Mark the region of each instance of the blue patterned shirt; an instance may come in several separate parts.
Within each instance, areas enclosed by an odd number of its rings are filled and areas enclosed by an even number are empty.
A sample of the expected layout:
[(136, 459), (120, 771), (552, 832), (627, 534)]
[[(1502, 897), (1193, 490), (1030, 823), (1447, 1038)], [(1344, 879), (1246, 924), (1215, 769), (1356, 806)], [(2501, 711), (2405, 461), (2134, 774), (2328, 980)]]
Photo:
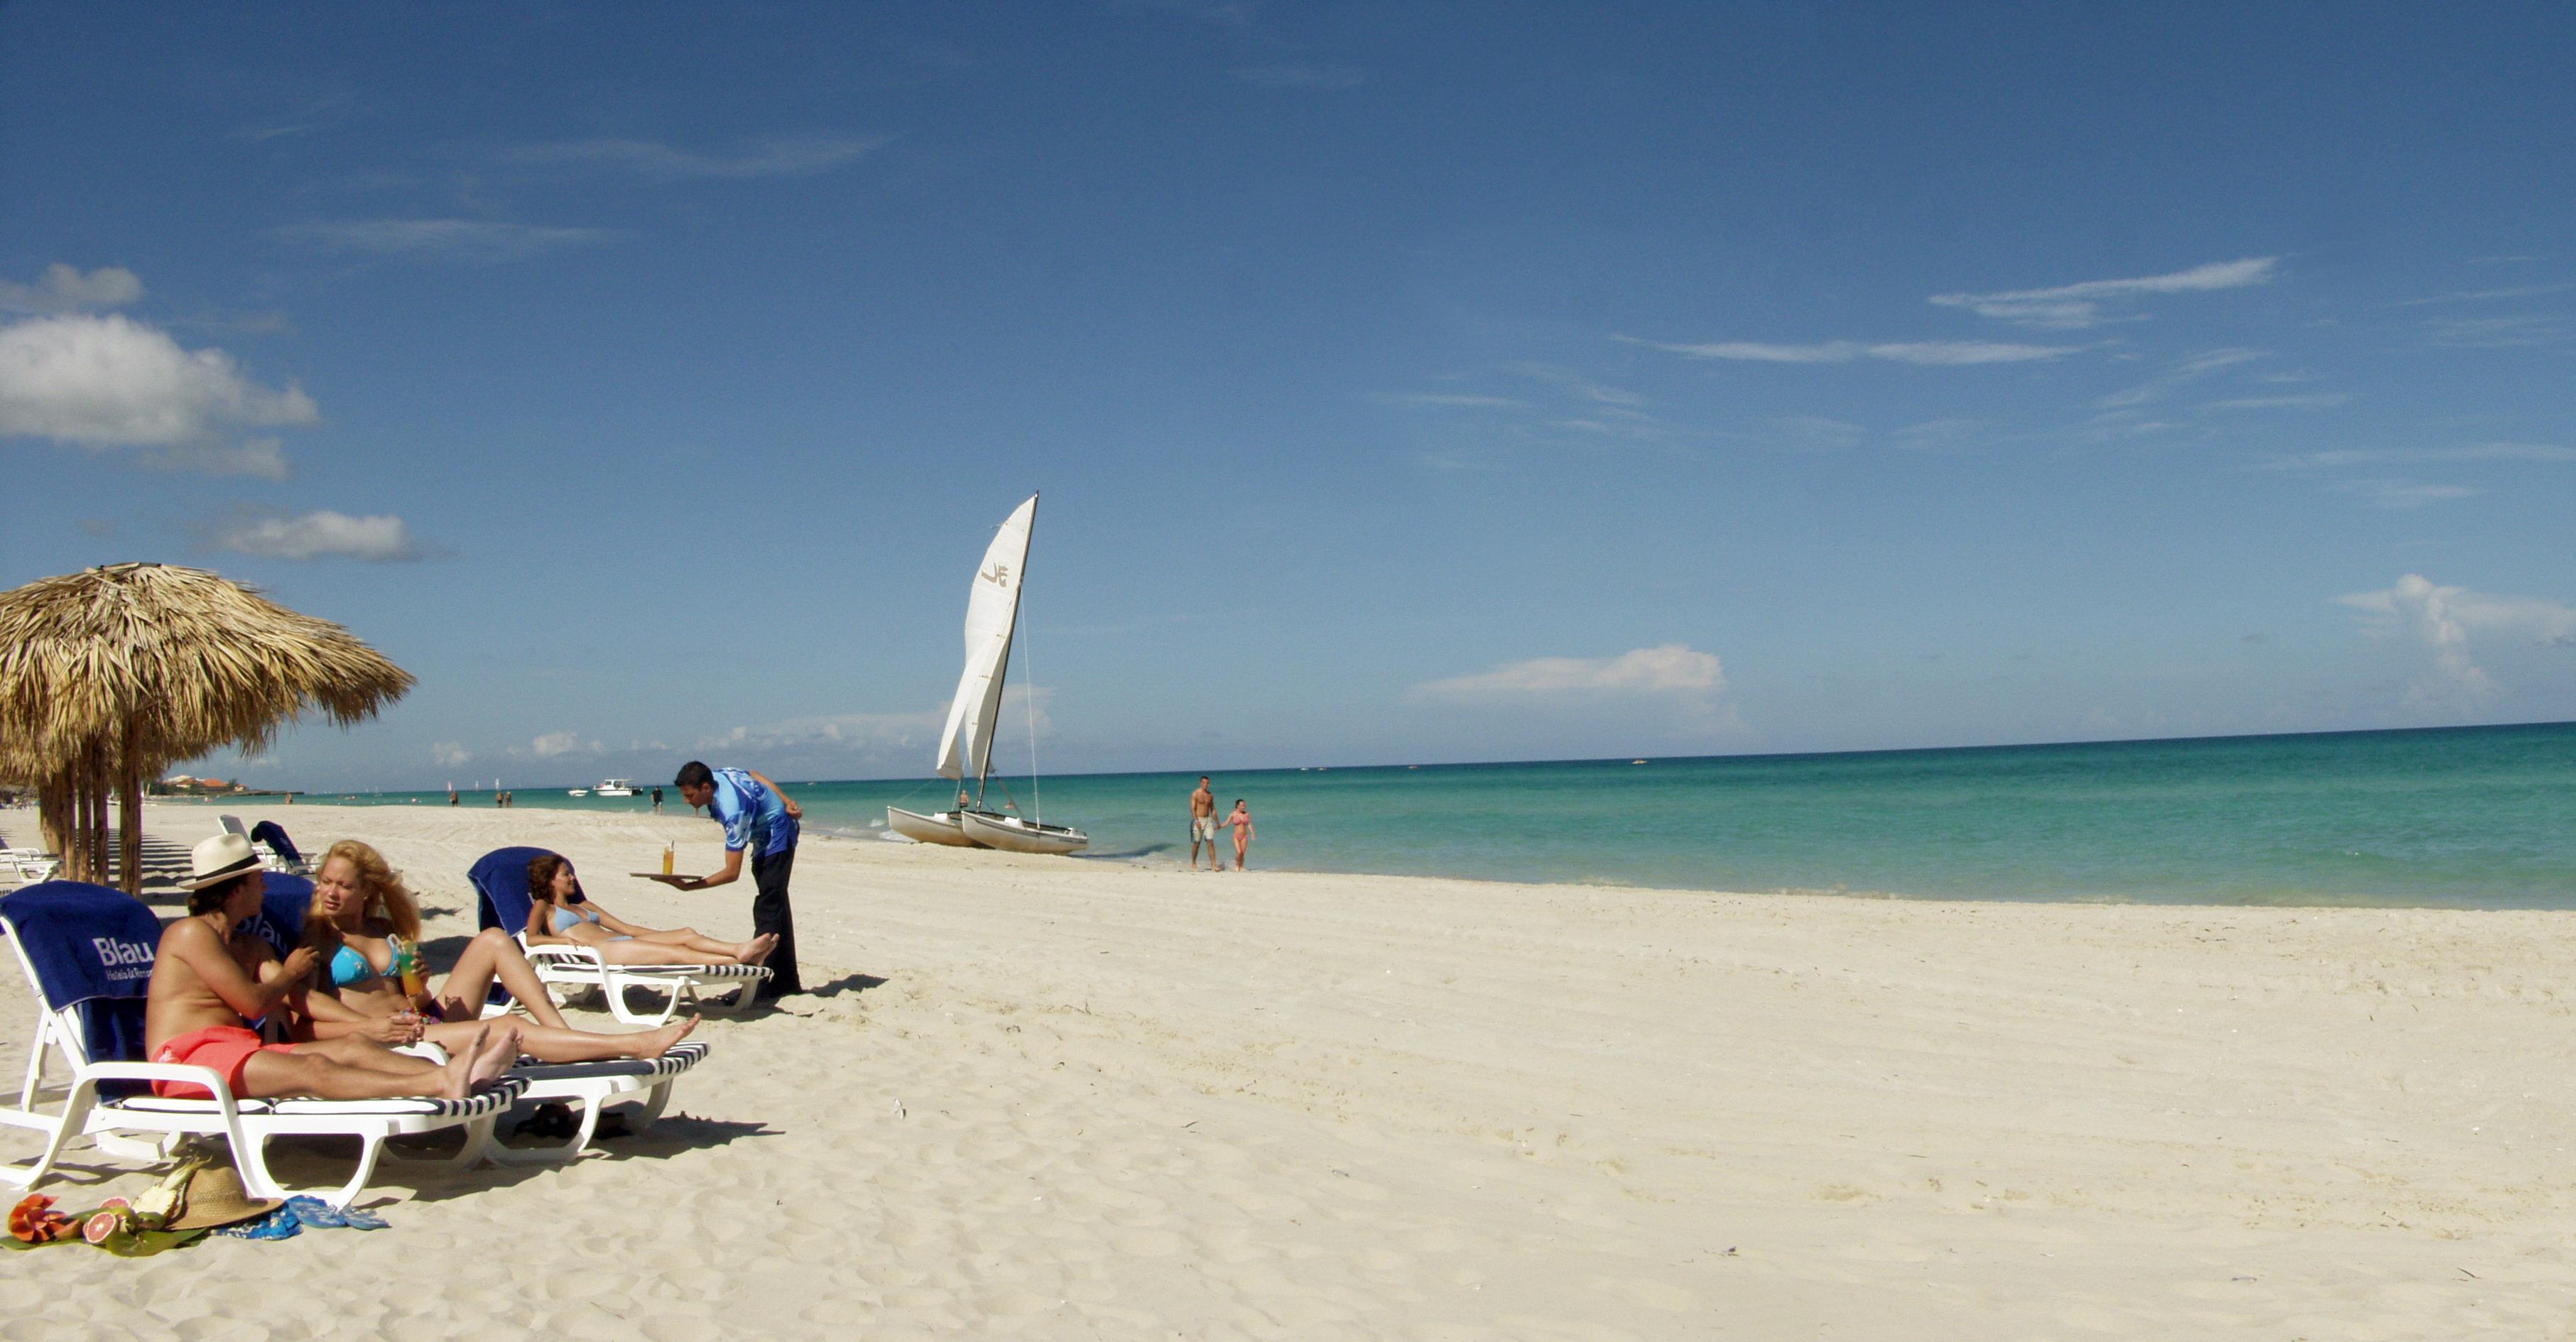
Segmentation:
[(710, 816), (723, 825), (726, 851), (749, 851), (753, 857), (768, 857), (794, 849), (799, 838), (799, 822), (787, 815), (780, 797), (742, 769), (714, 769), (714, 792), (709, 805)]

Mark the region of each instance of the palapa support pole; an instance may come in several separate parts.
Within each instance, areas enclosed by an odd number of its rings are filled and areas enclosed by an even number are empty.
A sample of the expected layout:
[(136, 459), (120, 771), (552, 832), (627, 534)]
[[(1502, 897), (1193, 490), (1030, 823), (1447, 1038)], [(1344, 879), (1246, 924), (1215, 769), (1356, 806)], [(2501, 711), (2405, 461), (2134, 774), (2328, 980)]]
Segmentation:
[(136, 719), (130, 712), (125, 721), (120, 759), (120, 806), (121, 816), (120, 885), (127, 894), (140, 898), (140, 853), (142, 832), (141, 813), (141, 786), (135, 761)]
[(71, 842), (63, 852), (65, 875), (76, 880), (91, 880), (88, 856), (92, 833), (91, 816), (92, 794), (86, 776), (87, 751), (83, 753), (71, 776), (71, 785), (74, 795), (74, 826)]
[(39, 811), (39, 827), (42, 833), (45, 851), (59, 856), (67, 854), (72, 831), (71, 794), (61, 776), (47, 776), (38, 783)]

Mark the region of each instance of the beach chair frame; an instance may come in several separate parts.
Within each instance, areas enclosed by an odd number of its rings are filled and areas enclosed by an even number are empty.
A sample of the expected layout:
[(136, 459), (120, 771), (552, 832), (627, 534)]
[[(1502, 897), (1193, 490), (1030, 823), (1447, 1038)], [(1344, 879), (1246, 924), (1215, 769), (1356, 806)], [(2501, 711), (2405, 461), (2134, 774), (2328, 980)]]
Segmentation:
[[(488, 863), (519, 867), (548, 850), (531, 847), (497, 849), (478, 860), (468, 874), (477, 895), (480, 926), (504, 928), (518, 942), (554, 1002), (561, 1007), (580, 994), (596, 989), (610, 1013), (624, 1024), (661, 1026), (692, 1002), (706, 1014), (733, 1014), (748, 1008), (772, 973), (766, 966), (722, 965), (618, 965), (609, 963), (593, 948), (576, 945), (529, 945), (526, 934), (525, 896), (513, 898), (521, 910), (515, 925), (503, 915), (494, 893), (482, 878)], [(629, 1000), (629, 992), (639, 989), (661, 998), (660, 1009), (636, 1009)]]
[[(0, 1165), (0, 1181), (30, 1189), (50, 1175), (72, 1139), (86, 1137), (105, 1155), (156, 1165), (171, 1160), (180, 1138), (218, 1135), (227, 1141), (246, 1193), (254, 1197), (282, 1198), (303, 1191), (344, 1207), (365, 1188), (382, 1158), (435, 1171), (471, 1168), (491, 1152), (495, 1125), (529, 1083), (514, 1076), (466, 1100), (408, 1099), (345, 1101), (310, 1099), (265, 1100), (233, 1097), (225, 1080), (210, 1068), (150, 1062), (100, 1061), (90, 1059), (79, 1007), (52, 1008), (14, 923), (0, 915), (0, 938), (6, 939), (38, 1003), (38, 1021), (16, 1107), (0, 1108), (0, 1125), (41, 1133), (45, 1147), (33, 1161)], [(355, 1137), (361, 1146), (351, 1178), (336, 1190), (289, 1190), (272, 1175), (266, 1149), (272, 1139), (292, 1136)], [(462, 1147), (451, 1156), (418, 1161), (384, 1149), (388, 1139), (451, 1129), (464, 1128)], [(147, 1093), (119, 1098), (101, 1094), (102, 1084), (180, 1081), (205, 1087), (212, 1100), (161, 1099)], [(71, 1069), (70, 1081), (58, 1109), (41, 1109), (48, 1056), (58, 1052)]]

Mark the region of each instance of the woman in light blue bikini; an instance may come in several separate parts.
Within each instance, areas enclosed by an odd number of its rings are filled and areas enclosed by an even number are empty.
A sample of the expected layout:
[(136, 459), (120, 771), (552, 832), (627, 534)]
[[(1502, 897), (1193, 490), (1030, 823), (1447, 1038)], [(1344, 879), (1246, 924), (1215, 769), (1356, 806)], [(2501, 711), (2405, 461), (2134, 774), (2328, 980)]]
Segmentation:
[(629, 924), (588, 899), (579, 886), (572, 864), (558, 854), (546, 853), (528, 863), (531, 912), (526, 931), (528, 945), (572, 943), (596, 951), (607, 963), (625, 965), (760, 964), (775, 947), (777, 937), (765, 934), (743, 942), (724, 942), (689, 929), (657, 930)]
[(436, 991), (406, 992), (399, 978), (403, 951), (419, 954), (420, 918), (414, 898), (376, 849), (358, 841), (343, 841), (332, 846), (317, 872), (303, 938), (318, 959), (314, 986), (294, 999), (298, 1035), (319, 1040), (354, 1033), (396, 1046), (427, 1040), (453, 1050), (473, 1039), (488, 990), (497, 979), (533, 1019), (519, 1024), (522, 1051), (545, 1062), (659, 1057), (697, 1025), (694, 1015), (648, 1032), (608, 1034), (570, 1028), (510, 935), (494, 928), (473, 937)]

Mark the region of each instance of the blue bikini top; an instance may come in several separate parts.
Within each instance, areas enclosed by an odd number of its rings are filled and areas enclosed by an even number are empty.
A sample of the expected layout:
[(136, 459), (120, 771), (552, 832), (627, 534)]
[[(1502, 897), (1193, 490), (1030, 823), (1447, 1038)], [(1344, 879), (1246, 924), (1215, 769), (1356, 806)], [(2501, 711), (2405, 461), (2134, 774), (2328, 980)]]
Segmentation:
[(363, 955), (344, 943), (335, 952), (330, 965), (332, 980), (335, 987), (344, 987), (365, 982), (381, 976), (381, 972)]

